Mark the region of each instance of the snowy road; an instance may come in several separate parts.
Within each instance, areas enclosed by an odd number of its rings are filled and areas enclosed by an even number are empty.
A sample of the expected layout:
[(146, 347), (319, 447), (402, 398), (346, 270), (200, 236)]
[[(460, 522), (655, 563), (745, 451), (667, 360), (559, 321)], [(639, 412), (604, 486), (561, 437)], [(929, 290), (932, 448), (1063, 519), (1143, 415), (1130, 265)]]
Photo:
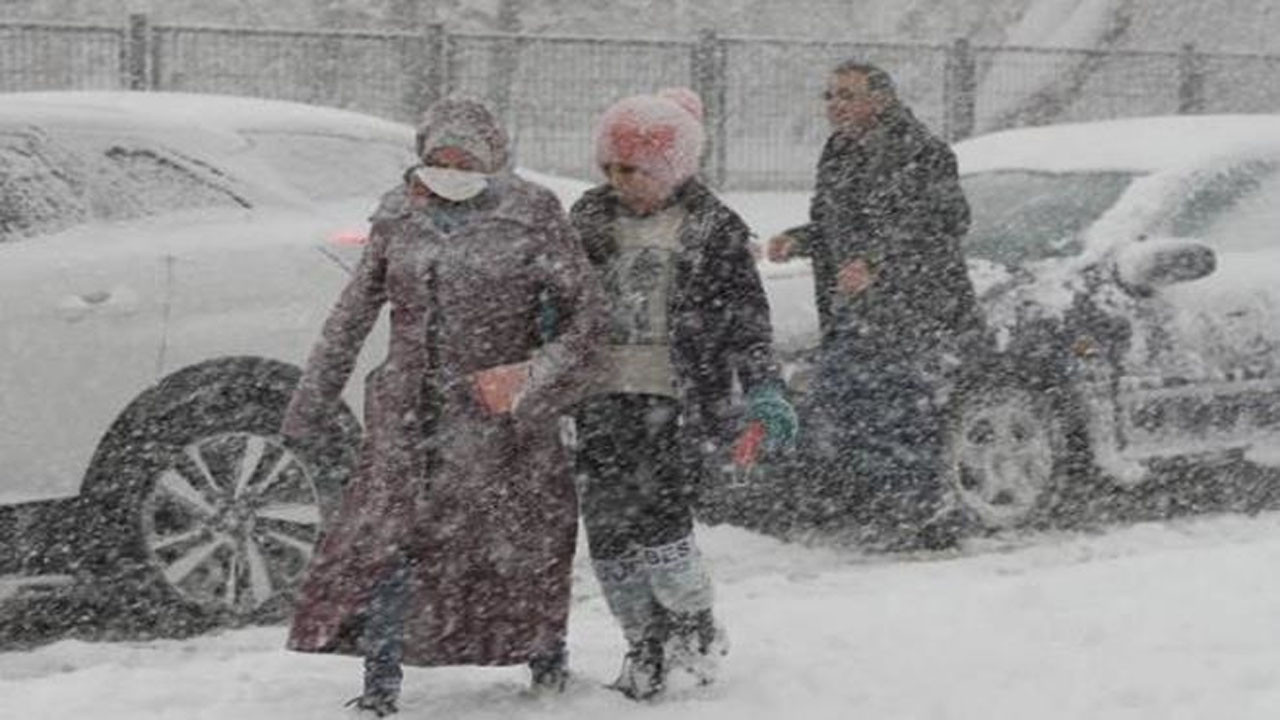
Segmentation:
[[(707, 688), (679, 686), (660, 703), (637, 705), (599, 687), (615, 674), (622, 645), (582, 561), (570, 641), (576, 680), (563, 698), (526, 696), (523, 668), (409, 670), (401, 717), (467, 719), (746, 718), (923, 718), (934, 719), (1275, 718), (1280, 711), (1280, 573), (1280, 514), (1225, 516), (1140, 525), (1096, 535), (1054, 535), (1014, 541), (976, 540), (961, 557), (887, 558), (785, 545), (731, 528), (711, 528), (702, 534), (719, 583), (719, 607), (734, 641), (720, 684)], [(217, 719), (312, 720), (349, 717), (340, 706), (358, 687), (358, 661), (283, 652), (283, 630), (274, 626), (180, 641), (93, 644), (67, 640), (31, 651), (0, 653), (0, 718), (79, 720)]]

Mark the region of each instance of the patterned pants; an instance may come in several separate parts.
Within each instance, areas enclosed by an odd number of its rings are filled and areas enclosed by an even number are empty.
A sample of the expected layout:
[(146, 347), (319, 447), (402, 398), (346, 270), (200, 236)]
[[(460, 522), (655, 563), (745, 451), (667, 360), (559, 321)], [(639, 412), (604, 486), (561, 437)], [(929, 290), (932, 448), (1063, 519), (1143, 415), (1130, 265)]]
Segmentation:
[(710, 578), (692, 534), (692, 509), (693, 492), (682, 461), (679, 433), (679, 406), (673, 399), (644, 395), (605, 395), (588, 400), (578, 414), (578, 466), (585, 529), (595, 572), (613, 614), (617, 617), (628, 640), (637, 642), (654, 616), (655, 605), (678, 615), (711, 608), (713, 593)]

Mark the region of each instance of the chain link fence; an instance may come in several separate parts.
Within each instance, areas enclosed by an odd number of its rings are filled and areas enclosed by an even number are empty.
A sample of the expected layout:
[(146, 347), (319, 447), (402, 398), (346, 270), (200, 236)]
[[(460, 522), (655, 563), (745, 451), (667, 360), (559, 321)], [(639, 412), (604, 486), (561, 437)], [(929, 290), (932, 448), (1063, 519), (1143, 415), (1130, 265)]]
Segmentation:
[(544, 172), (588, 178), (594, 175), (593, 147), (590, 141), (593, 120), (618, 97), (654, 90), (665, 86), (690, 84), (693, 63), (690, 44), (672, 41), (601, 40), (585, 38), (547, 38), (528, 36), (460, 36), (450, 37), (448, 89), (484, 99), (497, 108), (515, 144), (515, 152), (521, 163)]
[(1078, 50), (1049, 50), (1030, 48), (984, 48), (974, 54), (981, 80), (975, 99), (976, 124), (978, 128), (1001, 128), (1144, 115), (1171, 114), (1186, 110), (1183, 104), (1195, 101), (1185, 98), (1190, 78), (1184, 74), (1183, 59), (1178, 53), (1151, 53), (1127, 52), (1123, 54)]
[(403, 71), (423, 57), (424, 38), (414, 35), (379, 35), (355, 33), (313, 33), (157, 26), (151, 32), (148, 87), (167, 91), (245, 95), (356, 109), (379, 116), (406, 119), (406, 106), (420, 90), (412, 74)]
[(947, 114), (944, 82), (948, 52), (946, 47), (875, 44), (815, 43), (747, 38), (725, 39), (723, 136), (725, 150), (725, 177), (735, 188), (760, 189), (782, 186), (803, 187), (811, 183), (817, 158), (829, 132), (822, 97), (829, 69), (852, 56), (878, 65), (892, 73), (902, 98), (922, 120), (936, 131), (946, 134)]
[(73, 89), (82, 90), (115, 89), (121, 86), (125, 70), (126, 34), (124, 28), (67, 25), (58, 26), (24, 23), (0, 23), (0, 92)]
[(1232, 112), (1255, 113), (1280, 112), (1280, 56), (1250, 55), (1209, 55), (1202, 58), (1202, 65), (1199, 71), (1202, 79), (1202, 110), (1206, 112)]
[(710, 149), (704, 165), (707, 176), (719, 186), (742, 189), (807, 188), (827, 130), (820, 94), (830, 67), (850, 57), (877, 63), (893, 75), (905, 100), (925, 123), (949, 139), (1015, 126), (1181, 112), (1280, 112), (1280, 56), (1201, 54), (1188, 47), (1179, 53), (972, 47), (963, 39), (951, 45), (815, 42), (776, 38), (700, 36), (686, 40), (457, 34), (436, 25), (411, 33), (308, 31), (150, 25), (146, 16), (134, 15), (121, 28), (0, 22), (0, 90), (127, 89), (234, 94), (348, 108), (411, 123), (432, 100), (453, 91), (486, 99), (506, 122), (522, 165), (541, 171), (585, 178), (595, 177), (590, 139), (593, 120), (617, 97), (683, 84), (698, 90), (706, 103)]

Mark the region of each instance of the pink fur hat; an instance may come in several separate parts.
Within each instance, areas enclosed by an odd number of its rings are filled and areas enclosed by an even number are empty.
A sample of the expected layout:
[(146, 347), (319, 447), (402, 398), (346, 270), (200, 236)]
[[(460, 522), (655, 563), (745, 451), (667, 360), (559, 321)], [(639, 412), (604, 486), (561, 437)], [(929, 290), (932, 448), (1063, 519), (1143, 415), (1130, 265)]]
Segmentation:
[(668, 88), (651, 95), (635, 95), (618, 101), (602, 114), (596, 130), (596, 159), (599, 166), (616, 163), (637, 167), (670, 188), (674, 188), (698, 173), (705, 142), (705, 132), (702, 124), (703, 106), (698, 94), (687, 88)]

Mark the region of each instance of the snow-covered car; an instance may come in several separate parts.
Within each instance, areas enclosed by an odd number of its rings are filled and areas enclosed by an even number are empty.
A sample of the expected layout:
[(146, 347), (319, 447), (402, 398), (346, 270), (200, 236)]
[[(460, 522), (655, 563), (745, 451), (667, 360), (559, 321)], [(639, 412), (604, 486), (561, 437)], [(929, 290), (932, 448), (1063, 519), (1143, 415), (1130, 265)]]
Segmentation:
[(996, 356), (970, 374), (953, 399), (951, 442), (955, 487), (965, 507), (987, 526), (1009, 526), (1041, 517), (1081, 489), (1131, 488), (1159, 477), (1158, 469), (1175, 464), (1240, 459), (1272, 466), (1280, 457), (1280, 258), (1280, 116), (1205, 116), (1147, 118), (1007, 131), (959, 143), (956, 149), (974, 220), (964, 248), (995, 342)]
[[(1161, 468), (1221, 460), (1280, 465), (1280, 192), (1280, 115), (1157, 117), (1012, 130), (967, 140), (955, 146), (974, 222), (963, 246), (992, 338), (990, 354), (963, 365), (943, 400), (949, 409), (950, 481), (962, 506), (983, 526), (997, 528), (1037, 522), (1079, 501), (1160, 478)], [(811, 277), (805, 264), (762, 264), (783, 352), (802, 357), (817, 343)], [(803, 203), (774, 197), (777, 229), (803, 221)]]
[[(133, 93), (6, 94), (0, 101), (0, 532), (0, 577), (27, 593), (57, 585), (88, 586), (105, 603), (156, 608), (159, 614), (234, 622), (276, 617), (284, 610), (353, 462), (360, 435), (358, 382), (325, 438), (308, 447), (288, 446), (277, 437), (279, 418), (310, 347), (360, 250), (354, 243), (380, 193), (395, 184), (412, 161), (412, 129), (403, 125), (349, 112), (287, 103), (224, 97)], [(371, 366), (365, 353), (356, 377)]]

